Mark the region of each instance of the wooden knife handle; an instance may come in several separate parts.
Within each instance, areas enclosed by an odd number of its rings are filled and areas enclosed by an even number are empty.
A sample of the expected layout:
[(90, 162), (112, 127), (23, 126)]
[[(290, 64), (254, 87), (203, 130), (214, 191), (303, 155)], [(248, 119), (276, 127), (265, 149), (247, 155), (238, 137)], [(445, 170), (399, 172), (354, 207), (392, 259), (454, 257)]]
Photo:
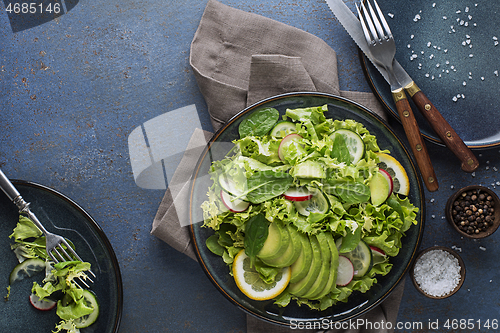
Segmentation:
[(425, 184), (428, 190), (432, 192), (437, 190), (439, 186), (426, 146), (422, 137), (417, 123), (405, 93), (403, 89), (398, 89), (392, 92), (392, 93), (400, 119), (401, 121), (412, 151), (421, 172), (424, 184)]
[(461, 170), (468, 172), (473, 172), (478, 168), (479, 163), (476, 157), (441, 114), (430, 101), (427, 97), (417, 86), (414, 81), (407, 86), (405, 88), (418, 108), (445, 145), (450, 149), (461, 162)]

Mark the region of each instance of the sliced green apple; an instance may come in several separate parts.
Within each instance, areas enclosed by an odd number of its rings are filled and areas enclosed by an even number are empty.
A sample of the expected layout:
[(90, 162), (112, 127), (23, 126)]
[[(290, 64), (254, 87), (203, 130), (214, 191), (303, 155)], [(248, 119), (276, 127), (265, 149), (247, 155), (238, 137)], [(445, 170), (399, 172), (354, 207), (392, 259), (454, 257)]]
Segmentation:
[(378, 206), (382, 204), (389, 197), (390, 193), (390, 185), (387, 179), (383, 174), (379, 172), (375, 172), (370, 180), (369, 185), (371, 197), (371, 201), (374, 206)]

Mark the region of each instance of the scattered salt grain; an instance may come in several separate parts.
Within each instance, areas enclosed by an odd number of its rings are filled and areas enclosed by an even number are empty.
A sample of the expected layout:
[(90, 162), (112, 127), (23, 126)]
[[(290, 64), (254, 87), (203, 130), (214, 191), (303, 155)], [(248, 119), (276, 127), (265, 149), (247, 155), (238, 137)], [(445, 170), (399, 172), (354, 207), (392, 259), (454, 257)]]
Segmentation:
[(393, 13), (389, 13), (387, 14), (390, 18), (394, 18), (394, 14)]
[(480, 246), (479, 249), (483, 251), (486, 251), (486, 248), (482, 246)]
[(438, 249), (436, 250), (432, 250), (422, 255), (415, 264), (414, 269), (414, 276), (415, 280), (419, 286), (426, 294), (438, 297), (446, 295), (453, 291), (460, 281), (460, 265), (457, 259), (449, 253), (443, 250)]

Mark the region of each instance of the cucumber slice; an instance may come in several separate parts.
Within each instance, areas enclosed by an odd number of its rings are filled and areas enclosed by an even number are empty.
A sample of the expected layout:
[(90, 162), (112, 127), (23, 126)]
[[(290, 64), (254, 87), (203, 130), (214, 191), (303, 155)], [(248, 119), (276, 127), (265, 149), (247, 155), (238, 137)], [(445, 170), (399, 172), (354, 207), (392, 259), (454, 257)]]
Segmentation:
[(26, 277), (31, 277), (37, 273), (45, 270), (46, 266), (45, 261), (41, 259), (37, 258), (31, 258), (26, 260), (25, 260), (17, 265), (15, 267), (10, 274), (9, 283), (12, 284), (17, 281), (24, 279)]
[(356, 164), (363, 158), (365, 150), (365, 146), (363, 141), (359, 134), (350, 130), (344, 129), (340, 129), (332, 133), (330, 137), (333, 139), (334, 135), (338, 134), (342, 135), (346, 144), (348, 149), (351, 156), (351, 163)]
[(275, 127), (271, 130), (270, 135), (274, 137), (281, 138), (283, 138), (289, 134), (297, 132), (296, 131), (296, 126), (294, 123), (287, 121), (282, 121), (275, 125)]
[[(354, 277), (358, 278), (364, 276), (373, 266), (373, 261), (372, 252), (369, 246), (365, 242), (361, 240), (355, 249), (351, 251), (346, 253), (342, 253), (342, 255), (348, 258), (352, 262), (354, 269)], [(340, 248), (342, 240), (342, 237), (336, 241), (337, 248)]]
[(91, 291), (87, 290), (83, 290), (83, 296), (85, 300), (86, 305), (90, 307), (93, 307), (94, 311), (88, 315), (83, 316), (74, 320), (76, 328), (84, 328), (89, 326), (94, 323), (97, 319), (99, 315), (99, 303), (95, 295)]
[(312, 198), (308, 200), (302, 201), (295, 201), (294, 204), (298, 212), (303, 215), (307, 216), (311, 213), (319, 213), (326, 214), (330, 208), (330, 202), (326, 195), (319, 189), (315, 189)]
[(326, 173), (325, 168), (323, 164), (319, 162), (310, 160), (305, 161), (300, 163), (294, 166), (290, 173), (293, 177), (298, 178), (303, 178), (307, 179), (316, 178), (326, 178)]

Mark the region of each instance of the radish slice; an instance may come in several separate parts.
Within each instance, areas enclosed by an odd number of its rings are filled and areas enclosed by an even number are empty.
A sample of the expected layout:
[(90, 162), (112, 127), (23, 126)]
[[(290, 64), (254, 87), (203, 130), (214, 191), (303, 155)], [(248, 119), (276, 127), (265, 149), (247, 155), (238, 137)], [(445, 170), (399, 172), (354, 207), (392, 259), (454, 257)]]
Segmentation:
[(305, 201), (311, 199), (314, 195), (306, 189), (302, 187), (290, 187), (284, 194), (284, 198), (291, 201)]
[(370, 246), (371, 251), (372, 253), (373, 263), (374, 265), (385, 261), (387, 256), (383, 250), (379, 248), (374, 246)]
[(352, 280), (354, 275), (354, 269), (352, 263), (347, 257), (343, 256), (339, 256), (338, 272), (337, 277), (336, 284), (340, 286), (345, 286), (349, 284)]
[(383, 250), (379, 248), (374, 246), (370, 246), (370, 249), (375, 252), (376, 252), (376, 254), (384, 256), (386, 255), (384, 251)]
[(379, 169), (379, 171), (387, 180), (389, 184), (389, 196), (393, 191), (394, 187), (393, 180), (389, 173), (385, 170), (383, 169)]
[(286, 149), (290, 142), (294, 140), (298, 140), (302, 139), (302, 136), (298, 135), (300, 134), (293, 133), (286, 136), (281, 140), (278, 150), (278, 155), (281, 160), (284, 161), (284, 159), (283, 150)]
[(39, 310), (44, 311), (52, 310), (57, 304), (57, 302), (50, 300), (46, 299), (42, 300), (36, 295), (35, 294), (31, 294), (29, 298), (30, 302), (32, 306)]
[(227, 208), (232, 212), (238, 213), (244, 211), (249, 207), (250, 203), (239, 199), (235, 199), (235, 197), (229, 194), (223, 190), (222, 189), (220, 194), (222, 201)]

